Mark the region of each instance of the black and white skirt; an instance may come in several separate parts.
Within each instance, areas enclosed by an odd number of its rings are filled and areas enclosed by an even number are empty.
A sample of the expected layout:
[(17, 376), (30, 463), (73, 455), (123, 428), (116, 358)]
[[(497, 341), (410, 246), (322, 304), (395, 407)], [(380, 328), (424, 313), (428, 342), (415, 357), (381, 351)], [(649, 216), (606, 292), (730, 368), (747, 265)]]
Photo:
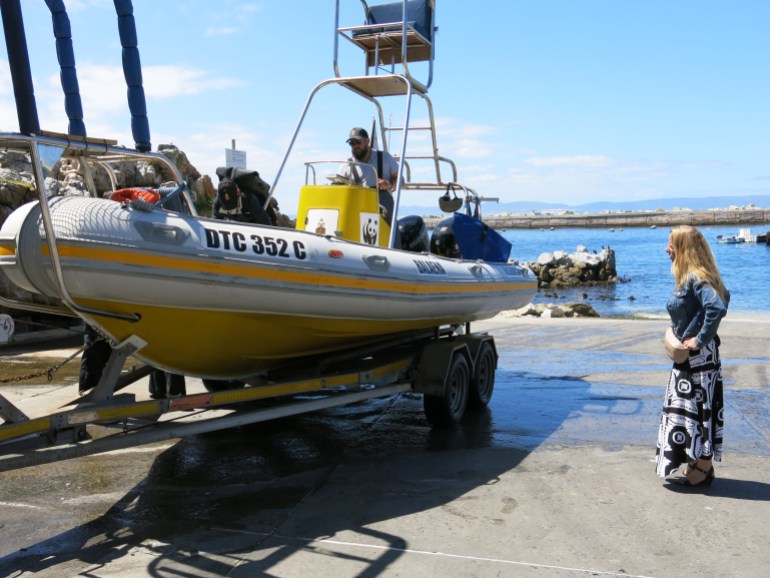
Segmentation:
[(723, 427), (723, 383), (719, 350), (719, 338), (717, 337), (701, 349), (691, 351), (688, 360), (681, 364), (674, 364), (666, 391), (657, 442), (656, 472), (659, 477), (666, 477), (682, 465), (697, 459), (713, 459), (721, 462)]

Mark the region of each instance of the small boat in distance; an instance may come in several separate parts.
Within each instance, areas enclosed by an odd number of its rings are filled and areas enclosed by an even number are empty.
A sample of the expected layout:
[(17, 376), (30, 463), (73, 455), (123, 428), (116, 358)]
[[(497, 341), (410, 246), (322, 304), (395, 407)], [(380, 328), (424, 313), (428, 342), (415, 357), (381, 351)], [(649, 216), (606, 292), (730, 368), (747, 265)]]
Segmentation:
[(724, 244), (739, 244), (744, 242), (745, 240), (736, 235), (716, 235), (715, 239), (716, 239), (717, 243)]
[(718, 235), (715, 237), (718, 243), (725, 244), (755, 243), (760, 242), (764, 242), (763, 236), (759, 235), (752, 235), (750, 228), (742, 228), (737, 235)]

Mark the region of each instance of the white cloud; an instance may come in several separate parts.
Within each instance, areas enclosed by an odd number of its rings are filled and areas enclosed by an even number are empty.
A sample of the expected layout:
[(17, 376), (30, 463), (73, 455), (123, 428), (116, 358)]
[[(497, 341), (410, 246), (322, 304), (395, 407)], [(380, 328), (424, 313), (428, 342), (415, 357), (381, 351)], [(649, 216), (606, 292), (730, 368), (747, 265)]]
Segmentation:
[(486, 158), (491, 154), (492, 148), (488, 145), (486, 141), (480, 141), (466, 138), (458, 140), (451, 145), (455, 156), (459, 158)]
[(693, 170), (690, 163), (625, 161), (602, 155), (575, 155), (554, 157), (533, 157), (507, 169), (506, 179), (496, 184), (500, 196), (507, 200), (520, 199), (540, 199), (578, 204), (592, 201), (624, 199), (628, 200), (653, 198), (666, 195), (664, 182), (674, 174), (683, 175)]
[[(494, 152), (490, 137), (495, 134), (495, 128), (487, 125), (470, 123), (452, 118), (437, 118), (435, 120), (439, 151), (441, 155), (455, 160), (462, 159), (487, 158)], [(427, 126), (427, 120), (422, 122)]]
[(210, 71), (188, 67), (169, 65), (167, 66), (149, 66), (144, 69), (144, 77), (148, 95), (159, 98), (170, 98), (180, 95), (189, 95), (214, 90), (222, 90), (240, 86), (244, 83), (236, 78), (213, 75)]
[[(146, 66), (143, 71), (143, 84), (147, 98), (169, 99), (182, 95), (191, 95), (213, 90), (219, 90), (240, 86), (242, 82), (234, 78), (216, 76), (205, 70), (182, 66)], [(77, 67), (78, 80), (84, 111), (88, 111), (89, 116), (115, 112), (126, 108), (126, 85), (121, 67), (85, 63)], [(57, 73), (48, 78), (47, 86), (51, 92), (60, 91), (60, 79)]]
[(451, 139), (465, 139), (481, 137), (486, 137), (495, 133), (495, 128), (488, 125), (469, 123), (465, 121), (452, 118), (435, 118), (437, 132), (444, 137)]
[(224, 164), (225, 154), (225, 149), (230, 148), (232, 139), (236, 139), (236, 148), (247, 152), (247, 163), (249, 167), (261, 172), (274, 171), (280, 161), (279, 154), (284, 151), (270, 147), (271, 142), (265, 135), (244, 126), (224, 123), (199, 126), (196, 131), (183, 135), (185, 143), (177, 143), (185, 152), (192, 163), (203, 173), (213, 175), (216, 167)]
[(240, 10), (245, 13), (254, 13), (262, 11), (263, 7), (261, 4), (255, 3), (246, 3), (240, 7)]
[(8, 62), (5, 60), (0, 60), (0, 94), (1, 96), (13, 94), (12, 81)]
[[(121, 68), (117, 67), (88, 64), (82, 64), (77, 67), (77, 74), (83, 108), (88, 114), (113, 112), (126, 108), (126, 87)], [(60, 78), (58, 74), (52, 74), (47, 81), (47, 89), (52, 97), (45, 100), (60, 100), (52, 95), (61, 92)]]
[(238, 30), (237, 28), (230, 26), (214, 26), (206, 29), (204, 33), (205, 37), (215, 37), (230, 36), (236, 33)]
[(0, 131), (10, 132), (14, 132), (18, 130), (18, 117), (16, 112), (15, 103), (12, 98), (0, 98)]
[(256, 3), (224, 2), (211, 3), (215, 10), (204, 15), (202, 19), (198, 11), (191, 11), (179, 8), (192, 21), (198, 22), (203, 21), (208, 24), (203, 33), (206, 38), (227, 37), (246, 31), (249, 35), (253, 27), (253, 16), (263, 10), (263, 5)]
[(591, 169), (596, 168), (605, 168), (612, 165), (613, 161), (608, 157), (600, 155), (575, 155), (573, 156), (545, 157), (533, 157), (526, 160), (525, 163), (535, 167), (556, 167), (587, 168)]

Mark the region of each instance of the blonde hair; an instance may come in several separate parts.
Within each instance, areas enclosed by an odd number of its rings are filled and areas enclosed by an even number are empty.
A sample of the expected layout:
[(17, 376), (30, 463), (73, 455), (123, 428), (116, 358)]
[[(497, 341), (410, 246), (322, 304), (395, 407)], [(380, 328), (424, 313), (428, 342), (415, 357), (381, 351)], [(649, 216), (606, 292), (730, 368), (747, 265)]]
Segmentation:
[(690, 225), (681, 225), (673, 228), (670, 233), (670, 245), (673, 251), (674, 257), (672, 262), (671, 269), (677, 287), (684, 285), (688, 275), (692, 274), (699, 279), (708, 282), (724, 301), (727, 292), (722, 280), (709, 244), (700, 231)]

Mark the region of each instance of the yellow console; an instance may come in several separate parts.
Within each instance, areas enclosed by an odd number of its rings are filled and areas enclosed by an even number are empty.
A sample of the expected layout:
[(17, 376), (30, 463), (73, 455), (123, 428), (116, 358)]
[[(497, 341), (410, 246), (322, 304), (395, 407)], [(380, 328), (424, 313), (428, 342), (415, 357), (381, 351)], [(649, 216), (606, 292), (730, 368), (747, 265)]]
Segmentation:
[(331, 235), (357, 242), (371, 245), (388, 246), (390, 233), (390, 227), (385, 219), (381, 217), (377, 190), (355, 185), (306, 185), (301, 188), (296, 225), (297, 230), (303, 230), (323, 235)]

